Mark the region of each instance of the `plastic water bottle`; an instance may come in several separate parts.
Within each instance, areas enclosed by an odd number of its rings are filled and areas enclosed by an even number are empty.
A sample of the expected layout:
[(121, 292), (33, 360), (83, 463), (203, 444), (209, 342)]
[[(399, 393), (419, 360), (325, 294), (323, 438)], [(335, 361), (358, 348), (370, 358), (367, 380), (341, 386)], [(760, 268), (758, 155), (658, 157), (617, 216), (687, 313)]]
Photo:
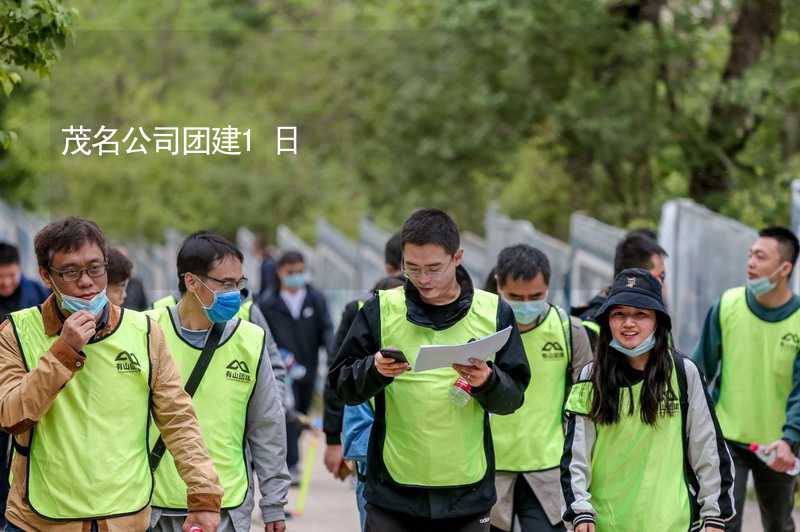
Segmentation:
[(460, 376), (454, 383), (449, 392), (449, 395), (451, 399), (457, 406), (462, 407), (466, 405), (472, 397), (471, 394), (472, 387), (467, 380)]
[[(758, 456), (762, 461), (768, 465), (769, 465), (776, 459), (775, 451), (767, 452), (768, 446), (766, 445), (762, 445), (755, 443), (751, 443), (750, 450)], [(786, 472), (787, 475), (794, 476), (798, 475), (800, 472), (800, 460), (795, 456), (794, 464), (791, 469)]]

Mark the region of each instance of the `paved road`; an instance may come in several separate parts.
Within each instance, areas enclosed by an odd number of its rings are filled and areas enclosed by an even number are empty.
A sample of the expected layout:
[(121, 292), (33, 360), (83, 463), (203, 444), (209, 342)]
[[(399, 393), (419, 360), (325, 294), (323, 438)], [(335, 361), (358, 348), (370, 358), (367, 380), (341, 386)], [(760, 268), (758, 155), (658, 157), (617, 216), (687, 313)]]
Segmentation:
[[(287, 523), (287, 531), (292, 532), (359, 532), (359, 524), (353, 489), (347, 484), (340, 483), (332, 478), (325, 469), (322, 460), (324, 443), (319, 448), (314, 466), (311, 485), (306, 503), (304, 515), (295, 517)], [(753, 502), (749, 502), (745, 511), (745, 520), (744, 532), (762, 532), (757, 505)], [(290, 492), (288, 509), (294, 509), (299, 491), (294, 487)], [(264, 530), (259, 523), (259, 516), (255, 515), (253, 532)], [(795, 512), (795, 521), (800, 531), (800, 513)]]

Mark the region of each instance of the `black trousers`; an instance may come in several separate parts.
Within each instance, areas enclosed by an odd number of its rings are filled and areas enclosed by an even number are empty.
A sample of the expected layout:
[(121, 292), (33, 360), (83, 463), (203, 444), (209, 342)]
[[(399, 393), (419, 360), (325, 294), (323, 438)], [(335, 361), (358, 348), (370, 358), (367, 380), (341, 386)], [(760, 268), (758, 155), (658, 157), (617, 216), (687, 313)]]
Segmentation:
[(764, 532), (794, 532), (795, 528), (792, 517), (794, 498), (795, 478), (772, 470), (753, 453), (735, 444), (729, 443), (735, 469), (734, 497), (737, 515), (728, 524), (726, 531), (741, 532), (742, 528), (744, 507), (748, 477), (752, 473)]
[[(519, 475), (515, 483), (513, 498), (513, 515), (518, 518), (521, 528), (521, 532), (563, 532), (567, 530), (561, 522), (555, 526), (551, 524), (545, 512), (528, 483), (522, 475)], [(491, 532), (503, 532), (500, 528), (491, 527)], [(520, 532), (520, 531), (514, 528), (514, 532)]]
[(366, 515), (365, 532), (489, 532), (490, 527), (489, 511), (471, 516), (445, 519), (429, 519), (411, 516), (387, 510), (367, 503), (366, 508)]

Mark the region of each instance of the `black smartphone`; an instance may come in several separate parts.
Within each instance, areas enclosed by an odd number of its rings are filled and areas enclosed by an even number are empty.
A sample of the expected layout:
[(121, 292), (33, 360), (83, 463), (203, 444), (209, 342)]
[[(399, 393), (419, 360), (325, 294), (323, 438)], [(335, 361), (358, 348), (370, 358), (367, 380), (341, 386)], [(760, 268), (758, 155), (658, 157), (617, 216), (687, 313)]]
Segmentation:
[(384, 348), (380, 349), (380, 353), (385, 357), (391, 358), (396, 362), (409, 363), (404, 354), (401, 350), (388, 348)]

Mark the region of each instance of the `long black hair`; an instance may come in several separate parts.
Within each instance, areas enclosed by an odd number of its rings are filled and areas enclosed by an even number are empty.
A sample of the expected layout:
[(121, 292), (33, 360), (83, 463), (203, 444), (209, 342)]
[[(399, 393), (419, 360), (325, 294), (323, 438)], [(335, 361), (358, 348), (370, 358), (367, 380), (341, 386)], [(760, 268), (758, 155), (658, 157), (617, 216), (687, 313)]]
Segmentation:
[[(639, 399), (641, 420), (648, 425), (655, 425), (661, 415), (674, 415), (676, 411), (676, 396), (671, 384), (673, 366), (670, 341), (670, 330), (669, 323), (660, 312), (656, 312), (655, 345), (651, 351), (644, 372), (644, 379)], [(628, 363), (625, 356), (615, 351), (609, 344), (613, 338), (608, 322), (608, 312), (599, 320), (601, 328), (591, 378), (594, 390), (590, 418), (597, 424), (613, 424), (619, 420), (621, 413), (620, 400), (622, 396), (621, 391), (630, 385), (623, 372)], [(634, 414), (634, 401), (630, 400), (628, 415)]]

